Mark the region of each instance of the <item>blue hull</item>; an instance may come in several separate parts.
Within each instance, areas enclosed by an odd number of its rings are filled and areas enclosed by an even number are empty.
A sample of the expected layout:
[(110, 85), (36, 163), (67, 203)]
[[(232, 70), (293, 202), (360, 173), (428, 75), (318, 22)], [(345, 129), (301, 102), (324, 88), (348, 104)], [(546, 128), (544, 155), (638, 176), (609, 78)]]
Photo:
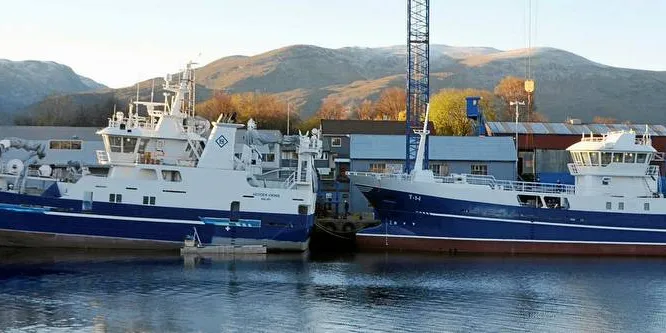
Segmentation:
[(360, 247), (395, 249), (400, 250), (423, 250), (453, 252), (561, 253), (608, 254), (641, 254), (666, 255), (666, 216), (660, 215), (611, 213), (509, 206), (425, 196), (420, 196), (420, 201), (410, 200), (407, 193), (380, 188), (374, 188), (364, 194), (376, 209), (377, 216), (382, 222), (381, 226), (364, 230), (356, 236)]
[(237, 219), (230, 220), (230, 211), (173, 208), (153, 206), (95, 202), (91, 210), (82, 211), (82, 201), (14, 194), (10, 193), (0, 193), (0, 245), (23, 246), (40, 246), (102, 248), (150, 248), (161, 249), (182, 247), (185, 238), (193, 235), (195, 229), (203, 244), (244, 244), (267, 245), (270, 250), (303, 250), (307, 247), (314, 220), (314, 215), (280, 214), (241, 212)]

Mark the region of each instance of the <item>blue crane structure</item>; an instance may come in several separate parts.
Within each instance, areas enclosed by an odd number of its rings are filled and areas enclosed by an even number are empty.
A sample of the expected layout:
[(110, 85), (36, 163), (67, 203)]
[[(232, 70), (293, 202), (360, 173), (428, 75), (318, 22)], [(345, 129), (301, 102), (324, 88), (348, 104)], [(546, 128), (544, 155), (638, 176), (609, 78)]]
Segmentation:
[[(429, 0), (408, 0), (408, 43), (407, 47), (408, 59), (408, 67), (406, 103), (406, 156), (404, 169), (406, 173), (410, 173), (414, 167), (420, 139), (419, 135), (414, 131), (422, 129), (429, 97)], [(428, 167), (428, 141), (426, 141), (424, 156), (424, 167)]]

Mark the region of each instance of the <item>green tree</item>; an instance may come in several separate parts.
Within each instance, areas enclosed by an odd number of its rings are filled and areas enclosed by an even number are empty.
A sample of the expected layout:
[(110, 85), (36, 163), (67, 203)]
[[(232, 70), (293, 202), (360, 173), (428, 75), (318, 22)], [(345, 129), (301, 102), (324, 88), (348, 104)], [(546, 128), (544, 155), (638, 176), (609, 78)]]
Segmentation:
[(466, 97), (475, 96), (481, 97), (480, 105), (486, 121), (492, 121), (496, 120), (495, 97), (490, 91), (473, 89), (444, 89), (439, 92), (430, 99), (430, 121), (433, 122), (437, 135), (466, 135), (470, 134), (473, 128), (472, 123), (467, 117), (466, 108)]

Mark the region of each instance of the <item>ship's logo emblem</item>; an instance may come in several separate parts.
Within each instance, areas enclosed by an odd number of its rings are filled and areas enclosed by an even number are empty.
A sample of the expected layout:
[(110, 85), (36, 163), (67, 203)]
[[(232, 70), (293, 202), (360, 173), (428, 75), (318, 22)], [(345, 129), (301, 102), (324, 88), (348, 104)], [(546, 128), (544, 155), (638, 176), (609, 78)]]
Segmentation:
[(222, 135), (220, 135), (215, 141), (220, 148), (223, 148), (228, 142), (228, 140)]

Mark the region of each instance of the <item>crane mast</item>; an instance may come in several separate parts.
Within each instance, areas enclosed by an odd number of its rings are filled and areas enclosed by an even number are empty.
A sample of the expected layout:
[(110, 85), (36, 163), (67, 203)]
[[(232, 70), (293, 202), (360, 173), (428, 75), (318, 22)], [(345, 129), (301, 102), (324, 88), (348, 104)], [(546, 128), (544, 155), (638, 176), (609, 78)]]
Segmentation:
[[(414, 131), (423, 129), (423, 123), (429, 99), (429, 0), (408, 0), (408, 37), (407, 44), (408, 64), (406, 114), (406, 156), (404, 169), (406, 173), (410, 173), (414, 167), (421, 136)], [(427, 168), (428, 162), (428, 140), (426, 136), (423, 166)]]

